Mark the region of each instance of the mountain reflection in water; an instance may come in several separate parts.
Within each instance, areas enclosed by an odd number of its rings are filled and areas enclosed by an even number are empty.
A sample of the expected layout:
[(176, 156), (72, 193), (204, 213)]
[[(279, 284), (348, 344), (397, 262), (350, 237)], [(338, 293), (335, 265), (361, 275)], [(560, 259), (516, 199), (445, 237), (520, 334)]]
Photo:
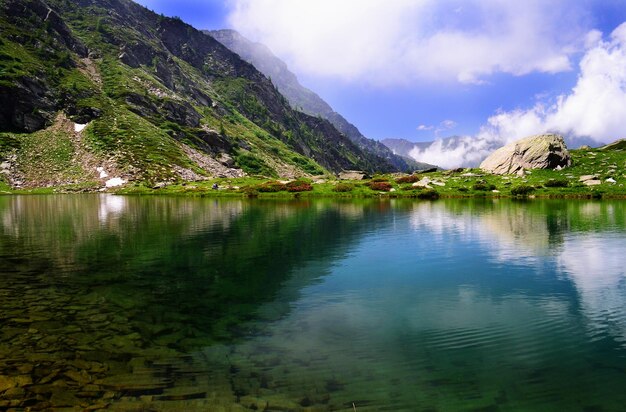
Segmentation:
[(75, 196), (0, 196), (0, 304), (3, 326), (0, 339), (0, 407), (51, 407), (100, 405), (115, 409), (284, 410), (349, 410), (354, 402), (358, 410), (569, 409), (619, 410), (626, 400), (621, 391), (626, 380), (626, 276), (622, 251), (626, 250), (626, 221), (622, 202), (466, 200), (263, 201), (79, 195)]

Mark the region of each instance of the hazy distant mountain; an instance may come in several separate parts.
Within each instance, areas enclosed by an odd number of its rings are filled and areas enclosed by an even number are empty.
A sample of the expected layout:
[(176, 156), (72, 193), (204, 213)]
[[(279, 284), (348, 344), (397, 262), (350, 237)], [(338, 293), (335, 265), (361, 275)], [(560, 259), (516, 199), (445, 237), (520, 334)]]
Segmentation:
[[(469, 136), (451, 136), (434, 141), (420, 142), (412, 142), (408, 140), (399, 138), (393, 138), (383, 139), (381, 142), (391, 149), (395, 154), (409, 158), (429, 149), (429, 156), (435, 154), (438, 159), (445, 158), (450, 158), (451, 161), (446, 166), (445, 162), (439, 166), (446, 167), (476, 167), (493, 151), (505, 145), (506, 141), (497, 139), (487, 140)], [(588, 145), (592, 147), (598, 146), (598, 142), (586, 137), (566, 137), (565, 140), (568, 147), (572, 149), (578, 148), (582, 145)], [(427, 156), (424, 160), (428, 160)]]
[(430, 165), (415, 162), (414, 160), (395, 155), (383, 144), (375, 140), (367, 138), (352, 124), (341, 115), (333, 110), (330, 105), (314, 92), (301, 85), (294, 73), (289, 70), (286, 64), (272, 53), (265, 45), (251, 41), (233, 30), (204, 31), (244, 59), (255, 66), (258, 70), (270, 78), (279, 91), (286, 97), (292, 107), (312, 116), (319, 116), (331, 122), (338, 130), (344, 134), (354, 143), (361, 148), (384, 158), (400, 170), (429, 168)]
[(433, 143), (432, 141), (426, 142), (412, 142), (408, 140), (400, 138), (388, 138), (380, 141), (391, 150), (394, 154), (405, 157), (410, 157), (409, 153), (416, 147), (423, 149), (429, 146)]

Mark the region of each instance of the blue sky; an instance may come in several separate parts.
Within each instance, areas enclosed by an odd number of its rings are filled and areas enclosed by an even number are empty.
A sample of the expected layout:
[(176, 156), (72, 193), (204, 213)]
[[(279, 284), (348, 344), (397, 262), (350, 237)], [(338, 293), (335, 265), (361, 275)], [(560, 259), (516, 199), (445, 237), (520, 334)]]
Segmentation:
[(600, 142), (626, 137), (626, 83), (626, 24), (626, 0), (526, 0), (522, 2), (501, 0), (237, 0), (138, 0), (140, 4), (169, 16), (178, 16), (198, 29), (234, 28), (252, 40), (263, 42), (288, 64), (304, 85), (314, 90), (370, 138), (399, 137), (414, 141), (425, 141), (453, 135), (461, 135), (471, 139), (506, 142), (521, 135), (557, 131), (571, 138), (590, 138)]

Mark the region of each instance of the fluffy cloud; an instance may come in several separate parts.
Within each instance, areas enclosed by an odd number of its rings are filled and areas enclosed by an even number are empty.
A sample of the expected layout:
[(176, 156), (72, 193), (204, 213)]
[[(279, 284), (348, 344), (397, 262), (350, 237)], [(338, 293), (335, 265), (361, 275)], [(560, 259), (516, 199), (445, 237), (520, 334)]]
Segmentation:
[(410, 153), (416, 160), (437, 164), (443, 167), (475, 166), (494, 149), (507, 143), (529, 135), (550, 132), (562, 133), (570, 145), (574, 146), (585, 140), (598, 144), (612, 141), (626, 136), (626, 22), (612, 32), (608, 40), (604, 41), (595, 33), (587, 38), (588, 49), (581, 60), (579, 77), (576, 85), (569, 93), (560, 96), (551, 102), (540, 102), (530, 109), (498, 113), (490, 117), (476, 137), (466, 137), (437, 141), (425, 149), (416, 148)]
[(381, 85), (427, 81), (459, 81), (467, 83), (480, 83), (490, 74), (500, 72), (523, 75), (534, 71), (552, 73), (570, 69), (570, 55), (584, 46), (584, 13), (577, 4), (567, 0), (513, 2), (506, 0), (273, 0), (232, 0), (233, 7), (229, 19), (232, 26), (246, 36), (262, 42), (287, 61), (296, 72), (370, 82)]

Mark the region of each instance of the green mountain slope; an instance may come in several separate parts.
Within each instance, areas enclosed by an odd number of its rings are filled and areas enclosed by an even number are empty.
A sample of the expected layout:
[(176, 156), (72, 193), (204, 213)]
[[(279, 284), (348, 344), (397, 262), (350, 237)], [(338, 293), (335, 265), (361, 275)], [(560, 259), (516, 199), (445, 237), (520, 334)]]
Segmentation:
[(343, 133), (356, 145), (366, 151), (374, 153), (384, 158), (400, 170), (408, 170), (433, 167), (431, 165), (417, 164), (413, 161), (396, 155), (383, 144), (375, 140), (366, 138), (358, 129), (341, 115), (333, 110), (330, 105), (314, 92), (300, 84), (295, 74), (290, 71), (285, 62), (278, 58), (263, 44), (253, 42), (234, 30), (224, 29), (204, 32), (210, 35), (253, 65), (260, 71), (271, 79), (278, 89), (287, 99), (291, 106), (313, 116), (319, 116), (331, 122), (339, 131)]
[(294, 110), (266, 77), (217, 41), (179, 20), (160, 16), (128, 0), (0, 0), (0, 157), (3, 177), (15, 186), (37, 186), (86, 183), (100, 185), (112, 177), (151, 183), (172, 180), (192, 180), (210, 176), (239, 176), (246, 174), (293, 177), (349, 169), (363, 169), (369, 171), (391, 171), (395, 168), (385, 159), (358, 147), (326, 121)]

